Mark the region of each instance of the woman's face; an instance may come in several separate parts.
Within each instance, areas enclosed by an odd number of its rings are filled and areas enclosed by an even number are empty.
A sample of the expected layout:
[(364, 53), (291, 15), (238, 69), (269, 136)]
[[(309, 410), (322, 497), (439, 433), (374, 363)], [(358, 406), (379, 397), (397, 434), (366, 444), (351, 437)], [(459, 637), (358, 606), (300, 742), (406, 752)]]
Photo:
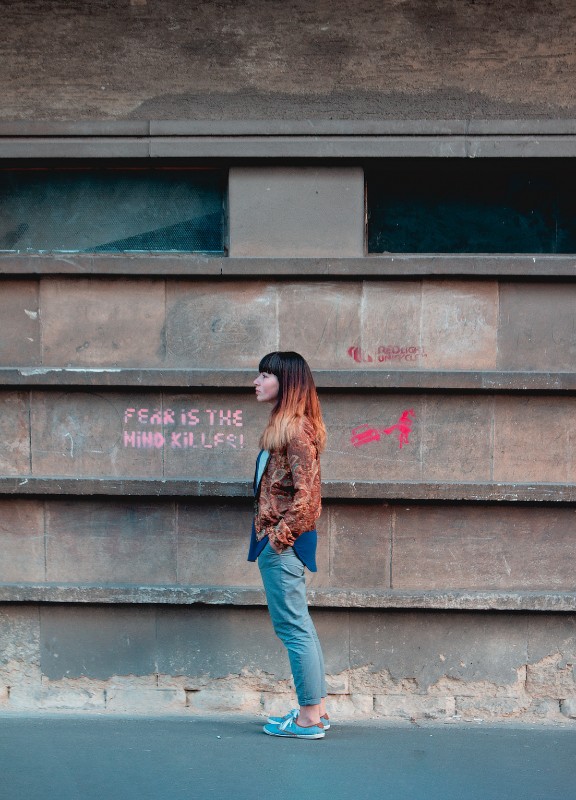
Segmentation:
[(278, 396), (279, 390), (279, 382), (277, 377), (271, 373), (261, 372), (254, 381), (256, 393), (256, 398), (258, 402), (275, 402)]

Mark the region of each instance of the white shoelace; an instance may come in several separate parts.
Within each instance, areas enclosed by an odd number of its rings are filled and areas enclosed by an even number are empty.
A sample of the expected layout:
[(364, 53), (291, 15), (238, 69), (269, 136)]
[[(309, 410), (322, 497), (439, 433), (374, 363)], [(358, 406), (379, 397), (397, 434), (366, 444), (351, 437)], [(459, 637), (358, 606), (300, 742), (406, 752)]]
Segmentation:
[(299, 714), (299, 709), (292, 709), (286, 716), (286, 718), (281, 722), (279, 726), (280, 730), (285, 730), (291, 722), (297, 718)]

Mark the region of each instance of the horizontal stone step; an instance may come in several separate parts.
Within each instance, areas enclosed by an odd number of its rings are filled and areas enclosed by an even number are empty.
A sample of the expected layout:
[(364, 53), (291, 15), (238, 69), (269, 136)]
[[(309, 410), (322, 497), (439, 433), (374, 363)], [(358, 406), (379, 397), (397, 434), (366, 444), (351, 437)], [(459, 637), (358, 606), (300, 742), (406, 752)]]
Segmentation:
[(531, 278), (565, 276), (573, 278), (576, 274), (576, 257), (569, 255), (525, 255), (489, 254), (460, 255), (440, 254), (420, 255), (388, 254), (341, 258), (331, 257), (300, 258), (280, 257), (233, 257), (186, 254), (168, 254), (124, 253), (115, 255), (107, 254), (27, 254), (1, 253), (0, 258), (0, 275), (31, 276), (51, 275), (90, 276), (190, 277), (223, 278), (293, 277), (304, 278), (401, 278), (470, 276), (476, 278)]
[(408, 136), (431, 135), (563, 135), (576, 134), (576, 119), (570, 119), (321, 119), (264, 119), (220, 119), (212, 120), (178, 119), (128, 120), (124, 119), (90, 120), (30, 120), (26, 119), (0, 120), (0, 136), (44, 137), (93, 136), (103, 137), (184, 136), (269, 136), (273, 135), (326, 136), (404, 135)]
[(251, 133), (239, 134), (229, 133), (206, 135), (205, 131), (179, 135), (153, 135), (135, 135), (127, 130), (125, 135), (107, 131), (102, 135), (61, 135), (35, 132), (31, 135), (0, 134), (0, 157), (13, 159), (24, 158), (184, 158), (203, 159), (223, 158), (229, 160), (241, 158), (259, 159), (376, 158), (408, 157), (455, 158), (501, 157), (573, 157), (576, 153), (576, 136), (572, 132), (527, 134), (521, 131), (500, 133), (482, 132), (475, 134), (446, 131), (439, 134), (422, 130), (415, 134), (373, 131), (360, 135), (343, 130), (339, 132), (278, 132), (262, 135)]
[[(392, 370), (375, 366), (369, 369), (320, 369), (313, 371), (318, 389), (385, 389), (496, 392), (532, 392), (558, 394), (576, 392), (576, 372), (431, 370)], [(0, 367), (0, 387), (56, 386), (60, 388), (78, 386), (103, 387), (215, 389), (228, 388), (253, 390), (254, 369), (108, 368), (37, 366)]]
[[(532, 591), (496, 591), (443, 590), (425, 591), (354, 589), (308, 589), (308, 595), (310, 606), (329, 608), (362, 608), (407, 609), (541, 611), (565, 612), (576, 610), (576, 592)], [(157, 586), (51, 583), (0, 583), (0, 602), (90, 603), (95, 604), (155, 604), (188, 605), (198, 604), (219, 605), (259, 606), (267, 604), (263, 590), (250, 587), (182, 586), (177, 585)]]
[[(576, 483), (509, 483), (483, 482), (359, 481), (325, 480), (321, 486), (324, 499), (346, 500), (411, 501), (455, 501), (509, 503), (576, 503)], [(85, 495), (159, 497), (252, 497), (252, 487), (250, 481), (240, 480), (221, 481), (178, 478), (163, 479), (139, 478), (116, 478), (37, 476), (4, 477), (0, 478), (0, 494), (81, 496)]]

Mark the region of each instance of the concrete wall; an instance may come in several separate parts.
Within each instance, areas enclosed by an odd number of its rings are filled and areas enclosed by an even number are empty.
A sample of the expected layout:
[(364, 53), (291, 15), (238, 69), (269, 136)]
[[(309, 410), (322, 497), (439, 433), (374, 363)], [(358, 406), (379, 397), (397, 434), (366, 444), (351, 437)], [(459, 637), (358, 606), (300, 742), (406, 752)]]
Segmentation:
[[(105, 607), (31, 605), (0, 607), (0, 643), (3, 655), (0, 676), (2, 707), (17, 710), (56, 710), (64, 708), (82, 711), (200, 713), (228, 712), (277, 713), (294, 702), (286, 656), (272, 636), (266, 610), (255, 608), (119, 606), (112, 613)], [(339, 717), (378, 715), (392, 718), (565, 720), (576, 715), (574, 665), (576, 658), (576, 616), (448, 612), (315, 610), (313, 615), (325, 648), (331, 711)]]
[(510, 277), (510, 257), (489, 257), (490, 274), (482, 276), (482, 257), (461, 259), (458, 276), (450, 275), (452, 256), (390, 259), (364, 256), (363, 174), (361, 167), (232, 168), (230, 173), (230, 258), (127, 256), (2, 256), (0, 442), (0, 601), (2, 605), (0, 696), (2, 707), (209, 711), (224, 708), (253, 711), (283, 707), (290, 691), (286, 662), (267, 621), (256, 567), (244, 561), (251, 516), (250, 483), (257, 441), (268, 411), (255, 404), (251, 383), (261, 354), (280, 347), (301, 350), (315, 370), (330, 435), (323, 462), (324, 512), (320, 522), (319, 572), (310, 579), (311, 600), (326, 645), (332, 706), (344, 715), (499, 717), (548, 720), (576, 715), (573, 570), (574, 502), (574, 283), (560, 272), (570, 259), (529, 259), (540, 271), (540, 282)]
[(4, 6), (0, 156), (4, 158), (194, 158), (229, 169), (228, 256), (0, 255), (0, 710), (69, 709), (123, 711), (283, 711), (293, 703), (285, 655), (271, 633), (256, 568), (245, 561), (252, 465), (266, 411), (253, 400), (251, 384), (260, 354), (279, 347), (301, 350), (315, 370), (331, 438), (323, 462), (324, 512), (320, 522), (319, 572), (310, 578), (310, 599), (327, 654), (331, 709), (344, 715), (545, 720), (576, 718), (574, 555), (576, 338), (574, 256), (366, 256), (363, 166), (385, 157), (574, 157), (576, 62), (573, 45), (574, 9), (562, 0), (536, 4), (510, 0), (316, 3), (244, 2), (188, 4), (174, 0), (74, 3), (31, 0)]
[(73, 4), (66, 0), (19, 0), (3, 7), (4, 39), (1, 72), (3, 95), (0, 116), (5, 119), (90, 119), (113, 118), (156, 119), (357, 119), (568, 118), (576, 114), (576, 58), (573, 47), (574, 7), (563, 0), (536, 3), (523, 0), (477, 0), (473, 3), (446, 0), (430, 3), (383, 0), (350, 0), (338, 4), (327, 2), (244, 0), (190, 4), (174, 0), (82, 0)]

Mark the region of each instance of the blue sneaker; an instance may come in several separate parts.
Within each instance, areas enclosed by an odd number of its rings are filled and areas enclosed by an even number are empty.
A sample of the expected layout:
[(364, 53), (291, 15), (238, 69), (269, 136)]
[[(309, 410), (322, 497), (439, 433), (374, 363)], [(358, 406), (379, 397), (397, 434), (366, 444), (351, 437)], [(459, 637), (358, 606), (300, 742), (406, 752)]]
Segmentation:
[[(287, 719), (296, 719), (299, 713), (299, 709), (295, 708), (282, 717), (276, 716), (268, 716), (267, 722), (273, 725), (279, 725)], [(326, 731), (330, 729), (330, 723), (329, 718), (327, 714), (321, 716), (320, 721), (322, 722), (324, 730)]]
[(273, 724), (269, 723), (263, 726), (263, 732), (269, 735), (291, 738), (314, 739), (319, 739), (324, 738), (325, 734), (324, 728), (322, 724), (305, 727), (301, 727), (296, 723), (296, 719), (290, 715), (279, 724)]

